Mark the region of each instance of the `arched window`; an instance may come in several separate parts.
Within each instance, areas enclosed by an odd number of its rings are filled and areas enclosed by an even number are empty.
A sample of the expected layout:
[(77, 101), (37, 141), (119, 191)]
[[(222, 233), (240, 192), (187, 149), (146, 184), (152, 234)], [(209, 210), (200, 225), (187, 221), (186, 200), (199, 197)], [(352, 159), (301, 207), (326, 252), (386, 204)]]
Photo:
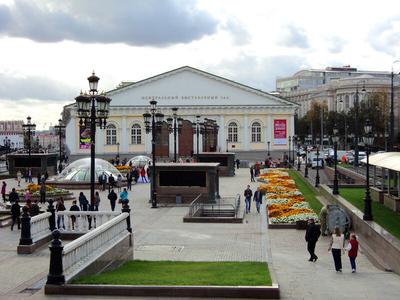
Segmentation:
[(349, 109), (350, 105), (349, 95), (346, 95), (345, 98), (345, 110), (347, 111)]
[(228, 126), (228, 138), (229, 142), (238, 142), (238, 127), (236, 123), (234, 122), (230, 122)]
[(138, 124), (134, 124), (131, 128), (131, 144), (141, 144), (142, 142), (142, 135), (141, 126)]
[(109, 145), (115, 145), (117, 142), (117, 133), (116, 126), (112, 124), (109, 124), (106, 129), (106, 144)]
[(254, 122), (251, 127), (251, 142), (255, 143), (257, 142), (261, 142), (261, 126), (259, 122)]

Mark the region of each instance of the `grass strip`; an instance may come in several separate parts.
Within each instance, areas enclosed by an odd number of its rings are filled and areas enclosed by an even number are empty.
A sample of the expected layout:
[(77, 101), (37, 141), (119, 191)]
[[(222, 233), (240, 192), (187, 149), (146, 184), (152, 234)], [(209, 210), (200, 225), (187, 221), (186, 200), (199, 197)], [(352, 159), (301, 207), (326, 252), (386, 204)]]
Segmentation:
[[(372, 201), (372, 213), (374, 221), (384, 228), (386, 230), (399, 239), (400, 239), (400, 213), (395, 212), (389, 208), (377, 202)], [(363, 211), (364, 209), (365, 188), (340, 188), (340, 195), (360, 210)]]
[(157, 285), (161, 286), (170, 285), (195, 286), (199, 285), (212, 286), (271, 286), (271, 280), (267, 264), (264, 262), (194, 262), (172, 261), (145, 261), (135, 260), (126, 263), (119, 268), (113, 271), (90, 276), (84, 276), (73, 281), (73, 283), (86, 284), (142, 285)]
[(305, 201), (309, 203), (311, 208), (318, 214), (319, 214), (322, 207), (323, 206), (320, 201), (316, 198), (316, 194), (314, 193), (313, 189), (309, 187), (305, 181), (296, 171), (292, 170), (288, 170), (288, 172), (291, 177), (295, 182), (298, 189), (303, 195), (305, 199)]

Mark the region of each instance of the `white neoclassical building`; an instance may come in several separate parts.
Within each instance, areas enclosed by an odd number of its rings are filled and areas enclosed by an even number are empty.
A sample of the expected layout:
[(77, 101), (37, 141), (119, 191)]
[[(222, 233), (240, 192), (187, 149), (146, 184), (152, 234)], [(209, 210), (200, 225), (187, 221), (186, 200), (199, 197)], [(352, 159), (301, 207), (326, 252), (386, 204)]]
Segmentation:
[[(178, 107), (178, 116), (186, 120), (186, 130), (182, 130), (182, 134), (178, 136), (178, 152), (196, 151), (197, 137), (193, 130), (190, 122), (195, 123), (198, 115), (203, 120), (207, 118), (215, 120), (219, 127), (216, 137), (216, 144), (212, 151), (251, 151), (284, 150), (288, 149), (288, 137), (294, 135), (294, 114), (299, 105), (265, 92), (201, 70), (186, 66), (136, 82), (129, 83), (125, 82), (115, 89), (106, 94), (112, 99), (107, 127), (105, 130), (96, 130), (96, 154), (101, 155), (128, 155), (151, 153), (151, 134), (145, 131), (143, 114), (149, 109), (149, 101), (154, 99), (165, 117), (172, 115), (172, 107)], [(76, 105), (72, 103), (64, 108), (64, 118), (67, 123), (66, 130), (66, 144), (72, 156), (89, 155), (88, 142), (88, 137), (82, 134), (76, 112)], [(173, 133), (163, 141), (167, 148), (167, 152), (173, 153)], [(204, 148), (205, 138), (201, 135), (199, 141), (201, 151), (211, 151)]]

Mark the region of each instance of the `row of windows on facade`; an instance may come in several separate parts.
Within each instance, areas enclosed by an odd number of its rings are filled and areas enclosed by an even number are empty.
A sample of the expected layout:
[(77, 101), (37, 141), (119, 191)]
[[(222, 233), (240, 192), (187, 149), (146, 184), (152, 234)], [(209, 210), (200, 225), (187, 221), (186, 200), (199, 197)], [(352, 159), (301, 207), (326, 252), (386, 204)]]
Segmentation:
[[(109, 124), (106, 129), (106, 145), (117, 145), (117, 127), (113, 124)], [(138, 124), (134, 124), (131, 128), (131, 144), (142, 144), (142, 127)], [(238, 124), (234, 122), (230, 122), (228, 126), (228, 135), (227, 137), (229, 142), (238, 142)], [(251, 142), (261, 142), (261, 124), (258, 122), (253, 122), (251, 126)]]

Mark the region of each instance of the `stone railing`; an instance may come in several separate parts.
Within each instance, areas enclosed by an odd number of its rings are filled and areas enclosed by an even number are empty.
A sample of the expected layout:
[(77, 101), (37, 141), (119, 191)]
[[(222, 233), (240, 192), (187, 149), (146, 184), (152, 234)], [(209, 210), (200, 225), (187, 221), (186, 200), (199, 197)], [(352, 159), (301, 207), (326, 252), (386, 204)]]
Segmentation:
[(49, 235), (50, 234), (49, 225), (49, 218), (52, 214), (50, 212), (46, 212), (35, 216), (31, 218), (30, 222), (32, 243), (33, 242), (34, 243)]
[(74, 276), (94, 262), (98, 258), (113, 247), (116, 244), (123, 240), (131, 234), (127, 229), (127, 223), (126, 219), (129, 218), (129, 213), (125, 212), (120, 214), (109, 221), (101, 225), (77, 239), (66, 245), (62, 253), (62, 267), (66, 282), (67, 281), (74, 277)]
[[(61, 211), (56, 213), (55, 222), (58, 227), (57, 221), (59, 216), (63, 217), (64, 221), (65, 229), (62, 225), (62, 222), (60, 222), (60, 228), (63, 232), (83, 233), (87, 232), (93, 228), (96, 228), (109, 221), (120, 214), (120, 212), (104, 211)], [(75, 223), (73, 225), (73, 219), (75, 219)]]

